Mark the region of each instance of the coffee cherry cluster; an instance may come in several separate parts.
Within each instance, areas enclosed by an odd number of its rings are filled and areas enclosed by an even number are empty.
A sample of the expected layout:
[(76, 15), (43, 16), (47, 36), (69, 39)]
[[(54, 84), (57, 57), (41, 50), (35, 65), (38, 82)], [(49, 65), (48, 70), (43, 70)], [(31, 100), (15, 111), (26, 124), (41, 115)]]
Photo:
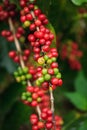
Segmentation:
[(24, 102), (28, 103), (26, 104), (33, 107), (35, 107), (41, 103), (42, 101), (42, 97), (44, 97), (44, 91), (41, 89), (37, 87), (29, 86), (26, 88), (27, 92), (25, 92), (22, 94), (22, 98), (23, 102)]
[(0, 21), (7, 20), (9, 17), (12, 18), (15, 16), (16, 16), (17, 12), (16, 11), (16, 5), (14, 3), (10, 3), (9, 0), (4, 0), (3, 5), (2, 7), (0, 4)]
[[(42, 86), (44, 82), (47, 83), (45, 82), (50, 82), (51, 80), (52, 85), (60, 86), (63, 84), (61, 83), (60, 85), (60, 80), (61, 80), (60, 77), (61, 79), (61, 74), (59, 73), (59, 69), (57, 68), (52, 68), (54, 69), (50, 68), (49, 69), (43, 68), (42, 71), (42, 76), (37, 79), (36, 81), (36, 85), (40, 86), (42, 83)], [(61, 81), (61, 82), (62, 82), (63, 81)]]
[[(25, 33), (24, 29), (22, 27), (18, 27), (15, 31), (15, 33), (16, 37), (21, 41), (19, 42), (24, 42), (25, 40), (25, 38), (23, 36)], [(3, 30), (1, 33), (2, 36), (6, 38), (7, 41), (12, 42), (14, 41), (14, 37), (11, 31), (7, 30)]]
[(24, 38), (25, 33), (25, 29), (24, 31), (23, 27), (19, 26), (16, 30), (15, 34), (16, 33), (17, 40), (18, 38), (20, 42), (23, 43), (25, 42), (25, 36)]
[[(42, 68), (40, 72), (38, 73), (40, 74), (37, 79), (36, 81), (36, 85), (41, 86), (41, 85), (44, 86), (44, 83), (47, 87), (46, 88), (48, 87), (49, 90), (49, 83), (47, 83), (51, 81), (51, 84), (56, 87), (57, 86), (61, 86), (62, 85), (61, 74), (59, 71), (58, 67), (58, 63), (56, 61), (56, 57), (53, 56), (55, 55), (56, 56), (57, 55), (56, 50), (57, 49), (54, 50), (55, 49), (51, 49), (50, 53), (47, 54), (49, 55), (44, 55), (44, 57), (40, 57), (38, 60), (38, 62), (40, 65), (44, 65), (45, 68)], [(53, 54), (52, 52), (53, 51)]]
[(40, 129), (52, 130), (50, 129), (54, 130), (54, 128), (53, 123), (55, 123), (55, 126), (56, 130), (60, 130), (61, 128), (61, 126), (63, 122), (61, 117), (57, 116), (54, 117), (55, 121), (55, 122), (53, 122), (53, 117), (52, 112), (49, 108), (44, 108), (41, 112), (41, 120), (39, 120), (37, 115), (36, 114), (32, 114), (30, 117), (30, 121), (32, 125), (32, 130), (42, 130)]
[[(24, 29), (25, 28), (28, 28), (28, 26), (31, 31), (35, 31), (36, 29), (36, 27), (41, 26), (43, 24), (47, 24), (48, 23), (48, 19), (46, 17), (37, 6), (31, 3), (30, 4), (26, 5), (28, 4), (24, 5), (24, 6), (22, 10), (20, 12), (21, 17), (20, 15), (20, 20), (23, 24)], [(32, 12), (33, 10), (33, 12), (35, 16), (36, 17), (33, 17)]]
[(7, 39), (7, 41), (12, 42), (14, 41), (14, 38), (12, 32), (8, 30), (3, 30), (1, 33), (1, 35)]
[(79, 60), (82, 56), (82, 51), (79, 50), (79, 47), (77, 43), (72, 41), (68, 41), (67, 44), (63, 44), (61, 52), (61, 57), (63, 60), (67, 59), (71, 69), (76, 70), (80, 70), (81, 68), (81, 64)]
[[(15, 62), (20, 63), (20, 56), (19, 52), (17, 52), (13, 50), (9, 52), (9, 57)], [(23, 54), (21, 54), (23, 59), (25, 62), (28, 61), (30, 53), (30, 50), (29, 49), (25, 49), (22, 53)]]
[(30, 121), (32, 125), (32, 130), (39, 130), (44, 129), (45, 126), (43, 121), (39, 121), (39, 119), (37, 115), (36, 114), (32, 114), (30, 117)]
[[(4, 5), (0, 7), (0, 16), (1, 16), (0, 20), (5, 20), (5, 19), (9, 21), (9, 17), (10, 19), (10, 28), (12, 27), (11, 31), (5, 30), (2, 31), (1, 34), (3, 36), (9, 41), (15, 43), (17, 51), (13, 50), (9, 52), (9, 57), (13, 59), (14, 62), (20, 63), (17, 71), (13, 72), (17, 82), (22, 83), (25, 87), (26, 85), (26, 91), (22, 93), (22, 94), (21, 98), (23, 103), (29, 106), (37, 108), (38, 117), (36, 114), (32, 114), (30, 118), (31, 123), (33, 126), (32, 125), (32, 130), (45, 130), (43, 129), (50, 130), (61, 130), (61, 123), (62, 119), (58, 118), (58, 116), (55, 116), (54, 111), (51, 109), (53, 108), (51, 98), (53, 90), (56, 89), (57, 86), (61, 86), (62, 84), (61, 74), (59, 71), (58, 65), (57, 61), (58, 53), (56, 48), (52, 48), (51, 45), (54, 39), (54, 35), (45, 25), (49, 23), (47, 18), (42, 12), (35, 4), (35, 0), (20, 0), (19, 2), (21, 7), (20, 14), (20, 21), (18, 21), (14, 16), (14, 20), (10, 18), (12, 18), (16, 13), (16, 6), (13, 4), (8, 1), (10, 0), (5, 0)], [(30, 54), (31, 52), (32, 60), (34, 60), (35, 65), (31, 65), (28, 59), (30, 58)], [(3, 10), (8, 14), (5, 18), (1, 17), (4, 16)], [(15, 22), (18, 23), (18, 26), (15, 25)], [(18, 42), (21, 42), (25, 44), (21, 44)], [(8, 5), (7, 9), (4, 8)], [(9, 14), (13, 12), (13, 15)], [(23, 26), (21, 28), (20, 24), (21, 25)], [(24, 49), (27, 48), (29, 49)], [(50, 93), (49, 95), (47, 94)]]
[(34, 56), (34, 60), (36, 60), (37, 62), (38, 58), (41, 58), (39, 57), (43, 56), (43, 54), (49, 52), (51, 43), (52, 43), (53, 38), (54, 40), (54, 35), (47, 29), (45, 27), (41, 26), (40, 28), (42, 28), (38, 31), (35, 31), (34, 34), (30, 34), (28, 37), (28, 39), (31, 43), (31, 45), (33, 48)]
[(16, 81), (20, 83), (20, 81), (23, 85), (27, 85), (27, 81), (31, 79), (32, 77), (32, 76), (29, 72), (28, 68), (26, 67), (24, 68), (18, 67), (18, 70), (14, 72), (14, 75), (16, 79)]

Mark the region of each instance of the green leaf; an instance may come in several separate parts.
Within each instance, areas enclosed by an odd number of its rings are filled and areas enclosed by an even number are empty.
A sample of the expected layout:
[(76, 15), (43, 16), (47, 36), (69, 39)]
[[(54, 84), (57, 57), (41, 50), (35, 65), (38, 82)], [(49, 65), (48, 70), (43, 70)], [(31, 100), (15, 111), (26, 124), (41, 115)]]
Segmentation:
[(79, 128), (79, 130), (87, 130), (87, 120), (86, 120), (83, 122), (82, 123)]
[(71, 101), (73, 105), (76, 105), (74, 106), (81, 110), (86, 111), (87, 111), (87, 98), (79, 93), (77, 92), (70, 92), (72, 93), (67, 93), (65, 94), (67, 98)]
[(8, 113), (8, 112), (14, 104), (20, 97), (21, 93), (24, 91), (25, 87), (21, 85), (16, 83), (11, 83), (13, 84), (10, 84), (9, 88), (6, 90), (5, 91), (1, 96), (0, 94), (0, 115), (4, 115), (3, 116), (7, 113)]
[(83, 96), (87, 97), (87, 80), (84, 75), (83, 72), (84, 71), (80, 71), (78, 74), (78, 75), (75, 81), (75, 87), (76, 91), (82, 95), (85, 95)]
[(5, 67), (9, 73), (13, 73), (16, 68), (17, 65), (10, 59), (8, 55), (9, 49), (10, 49), (12, 44), (9, 45), (4, 38), (0, 37), (0, 66)]
[(23, 125), (28, 122), (29, 122), (29, 116), (31, 112), (30, 108), (22, 103), (18, 102), (16, 102), (13, 107), (9, 113), (6, 117), (3, 123), (3, 125), (2, 130), (20, 130), (18, 129), (22, 126), (20, 125)]
[(76, 5), (80, 5), (86, 2), (87, 2), (87, 0), (72, 0), (72, 2)]
[(63, 128), (61, 129), (64, 130), (86, 130), (87, 128), (87, 115), (83, 115), (83, 116), (78, 117), (80, 118), (73, 117), (75, 118), (70, 118), (69, 122), (65, 124)]

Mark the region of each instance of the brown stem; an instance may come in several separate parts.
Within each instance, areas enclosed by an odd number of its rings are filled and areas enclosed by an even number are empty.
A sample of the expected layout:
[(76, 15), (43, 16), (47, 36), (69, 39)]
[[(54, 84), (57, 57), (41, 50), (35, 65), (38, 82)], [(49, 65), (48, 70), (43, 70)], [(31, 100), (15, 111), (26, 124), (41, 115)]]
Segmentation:
[[(26, 67), (21, 54), (22, 50), (21, 49), (20, 44), (17, 38), (16, 39), (15, 30), (11, 17), (10, 19), (9, 17), (8, 21), (11, 32), (12, 31), (14, 39), (14, 41), (17, 51), (19, 52), (20, 62), (22, 68)], [(41, 116), (41, 111), (39, 106), (37, 106), (36, 109), (39, 116), (39, 119), (41, 119), (40, 114)], [(27, 82), (28, 86), (31, 86), (31, 82), (28, 80)]]
[(15, 33), (15, 29), (13, 25), (13, 23), (10, 17), (8, 20), (8, 21), (11, 32), (13, 33), (14, 41), (16, 48), (19, 53), (20, 61), (21, 67), (24, 68), (25, 66), (21, 53), (22, 52), (19, 41), (18, 40), (16, 37)]
[(51, 108), (53, 116), (53, 118), (54, 130), (56, 130), (55, 117), (54, 111), (55, 113), (54, 101), (53, 90), (50, 84), (49, 88), (50, 98), (51, 104)]

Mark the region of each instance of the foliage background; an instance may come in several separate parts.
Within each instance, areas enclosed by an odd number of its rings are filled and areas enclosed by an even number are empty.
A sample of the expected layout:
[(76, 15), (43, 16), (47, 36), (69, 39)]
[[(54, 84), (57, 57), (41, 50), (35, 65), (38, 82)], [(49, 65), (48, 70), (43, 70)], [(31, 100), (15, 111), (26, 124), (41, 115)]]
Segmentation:
[[(38, 0), (37, 3), (38, 5), (48, 17), (48, 18), (52, 24), (56, 32), (56, 34), (58, 38), (57, 47), (58, 47), (58, 51), (60, 51), (59, 43), (61, 47), (63, 41), (71, 40), (76, 41), (79, 45), (80, 48), (83, 52), (83, 56), (81, 62), (82, 66), (82, 70), (78, 71), (70, 70), (69, 65), (68, 66), (67, 61), (62, 61), (59, 56), (58, 61), (60, 70), (61, 70), (63, 81), (64, 82), (62, 88), (58, 88), (54, 93), (55, 99), (55, 103), (56, 113), (57, 113), (61, 116), (62, 116), (64, 121), (63, 130), (86, 130), (87, 128), (87, 14), (83, 15), (80, 15), (78, 10), (84, 7), (87, 11), (87, 4), (82, 3), (87, 1), (87, 0), (72, 0), (72, 2), (69, 0)], [(33, 111), (29, 108), (21, 103), (20, 100), (20, 96), (24, 88), (21, 84), (16, 83), (12, 74), (16, 68), (17, 67), (8, 56), (9, 49), (10, 50), (14, 48), (15, 48), (13, 44), (9, 43), (3, 38), (0, 35), (0, 130), (29, 130), (29, 116)], [(4, 28), (8, 28), (8, 26), (4, 23), (0, 23), (0, 31)], [(9, 0), (15, 2), (18, 6), (18, 0)]]

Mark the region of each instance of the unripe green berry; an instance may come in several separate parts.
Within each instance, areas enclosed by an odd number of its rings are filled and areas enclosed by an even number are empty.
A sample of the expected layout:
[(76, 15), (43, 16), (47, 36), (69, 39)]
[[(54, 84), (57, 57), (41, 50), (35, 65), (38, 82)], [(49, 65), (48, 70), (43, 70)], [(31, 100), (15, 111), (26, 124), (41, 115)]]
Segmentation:
[(22, 100), (26, 100), (26, 96), (22, 95), (21, 98)]
[(44, 81), (44, 77), (41, 77), (37, 80), (41, 83), (45, 82)]
[(32, 77), (32, 75), (31, 74), (27, 74), (26, 77), (26, 79), (31, 79)]
[(54, 62), (56, 62), (57, 58), (53, 57), (52, 60)]
[(46, 54), (44, 57), (44, 58), (46, 62), (49, 58)]
[(37, 102), (41, 102), (41, 98), (39, 96), (37, 99)]
[(34, 10), (39, 8), (38, 7), (38, 6), (35, 5), (34, 8)]
[(45, 67), (42, 71), (42, 74), (45, 74), (43, 75), (47, 74), (47, 69)]
[(32, 98), (30, 96), (27, 100), (27, 101), (32, 102)]
[(19, 75), (22, 75), (23, 73), (23, 71), (21, 67), (19, 67), (18, 70)]
[(48, 81), (51, 79), (51, 75), (50, 74), (46, 74), (44, 77), (45, 80)]
[(55, 76), (59, 79), (61, 79), (61, 73), (59, 73)]
[(24, 25), (24, 29), (25, 28), (30, 26), (30, 21), (25, 21), (23, 27)]
[(26, 85), (27, 84), (26, 81), (22, 81), (22, 85)]
[(26, 67), (22, 69), (24, 70), (23, 71), (25, 74), (28, 73), (28, 68)]
[(40, 80), (36, 80), (36, 85), (39, 86), (42, 84), (38, 81)]
[(20, 78), (23, 82), (26, 78), (23, 74)]
[(31, 93), (30, 92), (26, 92), (26, 96), (31, 96)]
[(16, 80), (17, 82), (21, 82), (21, 78), (19, 77), (17, 77)]
[(57, 74), (59, 73), (59, 69), (58, 68), (54, 68), (54, 74), (58, 75)]
[(25, 96), (26, 96), (26, 92), (23, 92), (22, 95)]
[(19, 74), (16, 70), (14, 73), (15, 78), (16, 77), (20, 75)]
[(25, 37), (23, 36), (21, 36), (19, 40), (22, 44), (23, 43), (25, 42)]
[(53, 63), (52, 62), (52, 59), (48, 59), (47, 62), (49, 64)]

